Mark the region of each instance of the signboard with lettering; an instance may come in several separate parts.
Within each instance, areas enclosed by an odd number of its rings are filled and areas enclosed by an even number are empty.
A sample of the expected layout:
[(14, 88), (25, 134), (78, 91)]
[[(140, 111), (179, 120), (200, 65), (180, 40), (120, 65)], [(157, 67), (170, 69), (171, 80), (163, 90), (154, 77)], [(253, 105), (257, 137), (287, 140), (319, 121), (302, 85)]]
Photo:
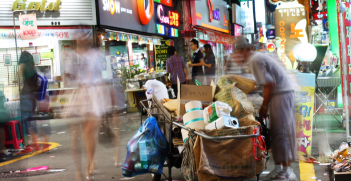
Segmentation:
[[(154, 0), (134, 0), (130, 1), (120, 0), (97, 0), (99, 16), (99, 24), (103, 26), (116, 27), (131, 30), (142, 32), (151, 33), (156, 33), (156, 24), (154, 16), (155, 16), (155, 5)], [(143, 6), (143, 8), (140, 7)]]
[(167, 50), (168, 46), (172, 45), (170, 40), (161, 40), (161, 45), (156, 45), (156, 70), (166, 70), (166, 62), (169, 57), (170, 57)]
[(303, 43), (308, 43), (307, 33), (307, 26), (306, 11), (304, 6), (300, 4), (296, 1), (292, 2), (281, 2), (280, 5), (278, 3), (275, 13), (275, 20), (276, 38), (280, 37), (281, 41), (280, 47), (276, 50), (279, 58), (283, 63), (287, 69), (296, 69), (298, 64), (293, 56), (292, 52), (293, 48), (296, 44)]
[(191, 12), (192, 20), (192, 24), (195, 26), (199, 26), (229, 34), (229, 30), (228, 25), (229, 16), (227, 8), (225, 3), (221, 0), (198, 0), (196, 1), (190, 1), (191, 7), (191, 8), (196, 10)]
[(38, 36), (37, 25), (36, 18), (36, 14), (27, 14), (25, 15), (21, 15), (19, 16), (20, 28), (22, 35), (22, 40), (33, 39), (37, 38)]
[[(49, 37), (61, 40), (74, 40), (75, 38), (74, 36), (77, 31), (81, 31), (77, 29), (40, 29), (40, 26), (38, 30), (37, 29), (37, 34), (38, 38), (45, 37)], [(15, 37), (14, 30), (12, 29), (0, 29), (0, 40), (5, 39), (14, 39)], [(19, 39), (23, 39), (22, 36), (23, 36), (21, 32), (20, 31), (16, 31), (16, 37)], [(86, 31), (92, 31), (91, 29), (87, 29)]]
[(253, 9), (253, 5), (252, 1), (245, 1), (241, 2), (241, 8), (244, 10), (241, 13), (241, 18), (243, 19), (244, 25), (243, 32), (246, 34), (256, 33), (255, 32), (254, 16)]
[[(84, 24), (85, 25), (96, 25), (96, 15), (95, 0), (1, 0), (0, 3), (1, 11), (0, 22), (0, 26), (13, 26), (13, 11), (18, 10), (35, 10), (28, 13), (35, 13), (37, 17), (37, 26), (50, 26), (54, 25), (59, 26), (71, 26)], [(18, 25), (18, 15), (21, 13), (16, 13), (15, 16), (16, 25)]]
[[(43, 0), (40, 2), (30, 2), (28, 5), (28, 7), (26, 7), (26, 1), (21, 0), (17, 0), (13, 2), (12, 9), (13, 11), (18, 10), (34, 9), (37, 11), (58, 11), (62, 8), (60, 7), (61, 3), (61, 0), (56, 0), (56, 2), (51, 2), (47, 3), (47, 1), (48, 0)], [(47, 7), (46, 5), (47, 4)]]
[(22, 40), (30, 39), (34, 39), (38, 37), (37, 25), (36, 20), (36, 14), (28, 14), (24, 15), (21, 15), (19, 16), (20, 28), (22, 36)]
[(160, 34), (172, 37), (178, 37), (179, 35), (178, 28), (180, 24), (179, 19), (180, 21), (179, 13), (178, 13), (174, 11), (170, 8), (161, 4), (156, 4), (155, 7), (156, 16), (155, 16), (157, 24), (157, 33)]
[(297, 102), (296, 111), (296, 123), (297, 121), (296, 130), (296, 135), (297, 149), (299, 154), (306, 155), (311, 155), (312, 143), (312, 125), (313, 121), (314, 103), (314, 99), (315, 87), (305, 86), (300, 87), (302, 88), (301, 92), (299, 92), (295, 93)]

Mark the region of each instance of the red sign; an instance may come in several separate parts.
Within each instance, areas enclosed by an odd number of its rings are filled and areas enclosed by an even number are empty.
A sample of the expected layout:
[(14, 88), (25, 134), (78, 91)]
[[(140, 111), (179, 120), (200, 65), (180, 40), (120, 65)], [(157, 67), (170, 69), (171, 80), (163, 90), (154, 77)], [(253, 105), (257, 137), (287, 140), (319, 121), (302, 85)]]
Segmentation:
[(152, 18), (154, 13), (154, 0), (146, 0), (147, 3), (146, 4), (144, 0), (137, 0), (138, 7), (138, 11), (141, 23), (141, 24), (146, 25), (147, 25)]
[(207, 35), (209, 38), (208, 42), (209, 41), (216, 43), (225, 44), (229, 44), (234, 43), (234, 38), (225, 34), (218, 33), (212, 32), (207, 32)]
[(172, 7), (173, 7), (173, 1), (171, 0), (155, 0), (155, 2), (160, 3), (167, 6)]

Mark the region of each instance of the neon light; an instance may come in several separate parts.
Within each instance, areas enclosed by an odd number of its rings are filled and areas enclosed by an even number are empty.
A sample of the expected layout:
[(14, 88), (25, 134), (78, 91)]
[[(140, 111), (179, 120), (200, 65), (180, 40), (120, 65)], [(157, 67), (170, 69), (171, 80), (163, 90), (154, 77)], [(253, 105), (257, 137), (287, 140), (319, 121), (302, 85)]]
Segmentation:
[(220, 20), (220, 11), (217, 7), (217, 10), (213, 10), (213, 19), (221, 21)]
[(178, 13), (169, 11), (169, 18), (170, 22), (169, 25), (178, 27), (179, 25), (179, 15)]
[(157, 29), (158, 33), (164, 35), (165, 33), (165, 27), (163, 25), (157, 24)]
[(178, 27), (179, 25), (179, 13), (174, 12), (172, 11), (168, 11), (168, 16), (166, 15), (164, 9), (162, 5), (158, 5), (157, 8), (157, 18), (159, 22), (160, 23)]

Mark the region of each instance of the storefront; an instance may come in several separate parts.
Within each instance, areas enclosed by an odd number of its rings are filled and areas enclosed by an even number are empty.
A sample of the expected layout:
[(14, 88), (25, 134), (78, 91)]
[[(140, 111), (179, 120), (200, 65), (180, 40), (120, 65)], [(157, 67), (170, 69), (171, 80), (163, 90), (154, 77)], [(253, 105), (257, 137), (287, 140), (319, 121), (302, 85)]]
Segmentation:
[[(64, 71), (64, 62), (71, 58), (70, 53), (75, 47), (75, 34), (78, 29), (85, 29), (92, 32), (91, 26), (96, 25), (95, 0), (81, 0), (77, 2), (68, 0), (60, 0), (62, 1), (51, 0), (39, 2), (38, 0), (32, 0), (24, 1), (14, 0), (12, 1), (1, 1), (0, 6), (3, 7), (0, 11), (3, 16), (0, 17), (0, 76), (0, 84), (4, 85), (5, 96), (10, 100), (15, 100), (19, 98), (18, 78), (17, 70), (18, 72), (17, 58), (19, 58), (22, 51), (28, 51), (33, 55), (36, 65), (46, 76), (51, 82), (48, 88), (56, 88), (60, 86), (56, 81), (60, 81)], [(15, 13), (16, 33), (14, 32), (13, 10), (23, 10), (30, 9), (28, 5), (32, 5), (36, 11), (28, 11), (27, 14), (35, 14), (38, 28), (38, 39), (23, 40), (21, 32), (19, 28), (19, 13)], [(84, 27), (80, 26), (84, 23)], [(14, 40), (16, 36), (17, 41)]]
[(196, 38), (200, 40), (200, 47), (207, 43), (211, 45), (216, 58), (216, 73), (218, 77), (224, 74), (225, 56), (229, 56), (229, 55), (233, 50), (233, 37), (230, 36), (230, 32), (229, 28), (230, 24), (228, 24), (229, 18), (229, 14), (227, 9), (227, 5), (224, 1), (218, 0), (212, 0), (208, 1), (204, 0), (197, 1), (191, 1), (191, 14), (192, 24), (195, 30), (197, 30)]
[[(166, 40), (178, 37), (179, 19), (179, 14), (172, 10), (172, 1), (157, 3), (152, 0), (147, 1), (147, 5), (145, 1), (135, 1), (131, 2), (123, 1), (116, 1), (98, 0), (98, 21), (99, 27), (98, 32), (99, 44), (106, 56), (106, 65), (113, 65), (111, 66), (107, 66), (107, 76), (110, 77), (117, 75), (117, 71), (123, 69), (128, 65), (132, 66), (142, 72), (150, 69), (160, 71), (165, 71), (166, 63), (165, 61), (168, 57), (167, 52), (164, 46), (165, 42), (172, 42)], [(147, 11), (143, 10), (145, 5), (147, 6)], [(130, 76), (126, 78), (133, 78), (133, 75)]]

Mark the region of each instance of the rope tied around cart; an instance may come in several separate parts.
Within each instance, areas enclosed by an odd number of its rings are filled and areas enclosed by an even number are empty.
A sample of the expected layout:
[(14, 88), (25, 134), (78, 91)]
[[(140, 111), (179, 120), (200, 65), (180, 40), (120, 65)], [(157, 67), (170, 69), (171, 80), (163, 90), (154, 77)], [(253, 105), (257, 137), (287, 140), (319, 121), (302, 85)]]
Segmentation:
[(251, 153), (252, 153), (255, 159), (259, 161), (263, 160), (259, 158), (257, 158), (255, 152), (257, 146), (260, 150), (265, 152), (265, 156), (266, 154), (266, 145), (258, 128), (256, 128), (253, 133), (254, 134), (260, 133), (259, 134), (258, 138), (257, 136), (257, 141), (256, 143), (256, 138), (252, 138), (253, 144), (253, 146), (252, 151), (247, 154), (247, 156)]
[(194, 133), (193, 129), (192, 131), (189, 131), (188, 135), (188, 139), (186, 139), (184, 144), (184, 148), (183, 153), (184, 151), (183, 158), (181, 168), (182, 171), (186, 180), (187, 181), (192, 181), (195, 179), (196, 165), (195, 156), (193, 148), (195, 144), (196, 136)]

